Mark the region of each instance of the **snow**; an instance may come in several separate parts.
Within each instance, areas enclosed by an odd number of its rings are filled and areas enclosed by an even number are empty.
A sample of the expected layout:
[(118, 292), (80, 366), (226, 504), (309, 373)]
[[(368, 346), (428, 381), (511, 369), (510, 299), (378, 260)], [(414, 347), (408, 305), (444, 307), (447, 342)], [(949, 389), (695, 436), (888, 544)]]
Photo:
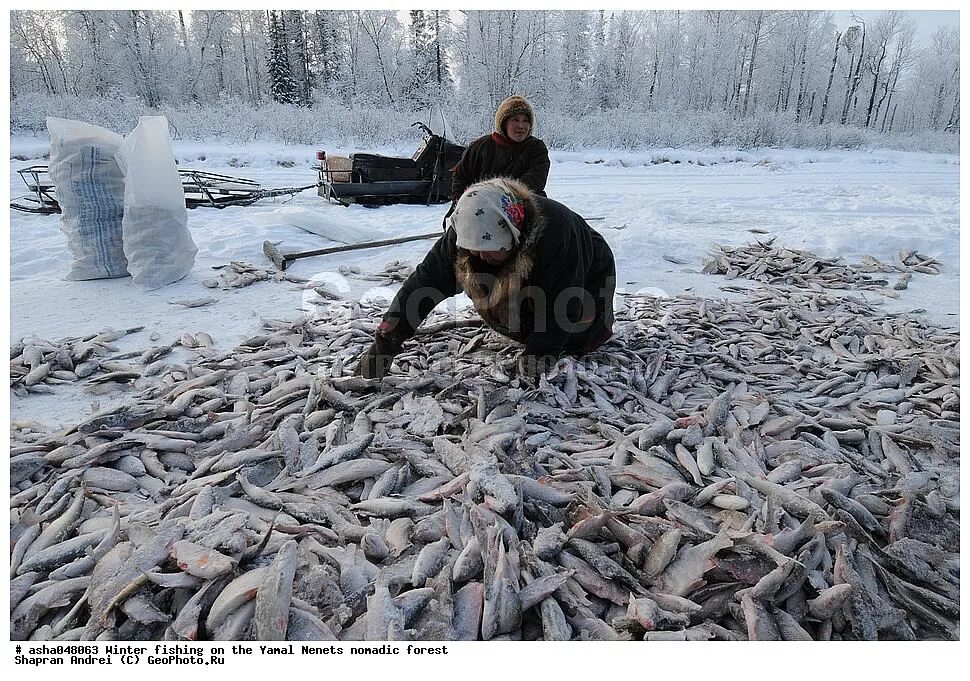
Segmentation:
[[(605, 150), (553, 153), (547, 193), (589, 219), (609, 242), (616, 256), (620, 290), (662, 295), (730, 296), (721, 286), (755, 284), (700, 273), (712, 245), (740, 245), (776, 237), (775, 245), (805, 250), (857, 264), (866, 254), (888, 263), (904, 248), (941, 260), (941, 275), (917, 274), (896, 300), (861, 290), (855, 294), (881, 302), (887, 312), (919, 311), (929, 323), (952, 328), (959, 325), (959, 156), (891, 151), (818, 151), (773, 148), (758, 151), (654, 149), (637, 152)], [(187, 332), (208, 332), (222, 351), (260, 332), (260, 319), (292, 319), (301, 314), (322, 314), (314, 292), (291, 282), (262, 281), (241, 289), (211, 289), (201, 286), (232, 260), (272, 269), (261, 248), (264, 240), (275, 241), (284, 253), (309, 250), (345, 243), (431, 232), (439, 228), (447, 205), (405, 205), (371, 208), (330, 204), (310, 189), (293, 197), (262, 200), (253, 206), (189, 210), (188, 225), (199, 250), (193, 271), (183, 280), (153, 292), (141, 291), (129, 278), (83, 282), (64, 281), (69, 255), (58, 217), (10, 213), (10, 341), (30, 336), (51, 340), (143, 325), (144, 329), (116, 341), (120, 353), (138, 351), (174, 341)], [(329, 154), (347, 154), (354, 148), (310, 147), (264, 143), (245, 146), (176, 141), (174, 147), (180, 166), (254, 179), (267, 188), (303, 186), (315, 182), (315, 150), (325, 148)], [(379, 272), (393, 260), (418, 264), (433, 242), (419, 241), (394, 246), (297, 260), (287, 270), (351, 298), (387, 298), (395, 289), (339, 273), (340, 266), (356, 265), (365, 274)], [(74, 424), (98, 406), (103, 409), (130, 398), (123, 394), (93, 396), (80, 383), (56, 385), (54, 394), (10, 398), (10, 419), (36, 421), (50, 426)], [(10, 172), (11, 197), (27, 193), (16, 170), (44, 161), (45, 139), (12, 136)], [(172, 301), (216, 297), (214, 304), (186, 309)], [(366, 151), (409, 156), (413, 148), (385, 148)]]

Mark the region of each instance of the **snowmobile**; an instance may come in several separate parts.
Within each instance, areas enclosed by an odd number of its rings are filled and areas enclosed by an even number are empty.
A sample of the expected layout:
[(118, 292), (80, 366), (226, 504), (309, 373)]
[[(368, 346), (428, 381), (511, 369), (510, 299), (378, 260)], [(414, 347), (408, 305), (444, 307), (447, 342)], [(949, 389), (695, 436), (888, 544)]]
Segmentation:
[(442, 203), (450, 200), (452, 171), (464, 152), (463, 147), (434, 132), (423, 123), (417, 122), (411, 125), (421, 128), (425, 138), (411, 158), (392, 157), (366, 153), (352, 153), (348, 156), (329, 155), (324, 151), (317, 151), (319, 180), (318, 195), (346, 206), (354, 203), (369, 206), (375, 206), (398, 203)]

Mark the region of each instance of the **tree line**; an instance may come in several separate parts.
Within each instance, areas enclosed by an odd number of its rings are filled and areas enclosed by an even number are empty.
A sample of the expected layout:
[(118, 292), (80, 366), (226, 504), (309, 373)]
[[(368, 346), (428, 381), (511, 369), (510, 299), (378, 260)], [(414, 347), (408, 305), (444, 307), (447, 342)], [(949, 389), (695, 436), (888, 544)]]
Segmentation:
[(766, 114), (786, 115), (799, 124), (852, 126), (884, 133), (959, 132), (959, 36), (957, 28), (939, 29), (924, 46), (915, 43), (916, 27), (910, 12), (887, 11), (868, 21), (855, 16), (848, 28), (837, 28), (830, 12), (809, 10), (602, 11), (288, 10), (109, 10), (11, 11), (11, 98), (33, 93), (110, 98), (134, 94), (150, 109), (166, 104), (280, 103), (297, 107), (375, 107), (408, 112), (439, 102), (464, 111), (477, 111), (485, 124), (499, 101), (512, 92), (528, 95), (538, 107), (576, 119), (604, 111), (722, 113), (740, 121)]

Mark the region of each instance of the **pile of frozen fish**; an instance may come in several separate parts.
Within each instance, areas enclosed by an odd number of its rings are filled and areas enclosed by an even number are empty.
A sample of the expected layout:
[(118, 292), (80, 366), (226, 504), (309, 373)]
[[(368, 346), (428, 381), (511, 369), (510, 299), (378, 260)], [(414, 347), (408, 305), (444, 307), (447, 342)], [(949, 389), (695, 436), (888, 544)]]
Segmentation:
[[(316, 318), (266, 323), (264, 332), (222, 353), (207, 343), (181, 343), (178, 352), (130, 358), (136, 391), (126, 406), (89, 416), (64, 432), (14, 427), (11, 445), (11, 638), (18, 640), (164, 640), (745, 639), (955, 639), (959, 637), (959, 335), (906, 316), (885, 316), (861, 300), (822, 292), (760, 288), (741, 300), (624, 297), (613, 341), (581, 359), (565, 358), (533, 388), (515, 375), (516, 347), (469, 318), (430, 319), (381, 382), (351, 376), (353, 364), (371, 339), (380, 311), (355, 302), (334, 301)], [(24, 359), (24, 369), (48, 361), (43, 355)]]
[[(10, 383), (14, 395), (21, 398), (31, 393), (53, 394), (57, 385), (87, 379), (87, 391), (92, 394), (113, 390), (111, 385), (131, 383), (142, 377), (155, 375), (167, 366), (166, 361), (159, 361), (180, 345), (187, 348), (213, 345), (208, 333), (188, 333), (170, 343), (157, 345), (137, 353), (121, 353), (113, 342), (129, 334), (141, 331), (144, 326), (122, 330), (109, 329), (83, 336), (49, 340), (32, 336), (21, 339), (11, 346)], [(217, 269), (223, 270), (218, 278), (203, 280), (202, 285), (208, 288), (228, 289), (246, 287), (258, 282), (273, 280), (277, 282), (287, 281), (299, 285), (307, 291), (305, 303), (312, 305), (323, 305), (343, 297), (322, 285), (318, 285), (290, 272), (271, 272), (242, 262), (234, 261)], [(381, 271), (366, 275), (356, 266), (340, 266), (340, 275), (386, 284), (401, 283), (413, 272), (413, 267), (401, 261), (392, 261)], [(218, 302), (215, 297), (208, 297), (169, 301), (174, 305), (186, 308), (202, 307)], [(136, 359), (136, 367), (129, 363)], [(309, 296), (309, 292), (315, 293), (317, 297)]]
[[(72, 383), (86, 378), (92, 386), (104, 382), (129, 381), (141, 377), (145, 369), (137, 369), (115, 357), (119, 349), (111, 343), (128, 334), (141, 331), (144, 326), (123, 330), (110, 329), (80, 337), (69, 337), (54, 341), (32, 337), (25, 338), (12, 345), (10, 351), (10, 377), (11, 389), (14, 396), (23, 397), (31, 393), (55, 393), (53, 386), (63, 383)], [(171, 350), (173, 346), (169, 346), (166, 352)]]
[[(766, 241), (742, 246), (730, 246), (720, 245), (713, 248), (709, 258), (704, 261), (703, 272), (709, 274), (723, 274), (729, 279), (737, 278), (754, 280), (775, 285), (790, 285), (804, 288), (825, 289), (881, 289), (890, 285), (888, 279), (871, 276), (875, 273), (901, 273), (891, 287), (896, 290), (905, 290), (914, 272), (937, 275), (940, 271), (940, 261), (913, 251), (902, 251), (897, 255), (898, 263), (884, 263), (870, 256), (865, 256), (861, 264), (845, 264), (838, 258), (825, 258), (810, 252), (773, 245), (775, 238)], [(883, 295), (894, 296), (890, 290)]]

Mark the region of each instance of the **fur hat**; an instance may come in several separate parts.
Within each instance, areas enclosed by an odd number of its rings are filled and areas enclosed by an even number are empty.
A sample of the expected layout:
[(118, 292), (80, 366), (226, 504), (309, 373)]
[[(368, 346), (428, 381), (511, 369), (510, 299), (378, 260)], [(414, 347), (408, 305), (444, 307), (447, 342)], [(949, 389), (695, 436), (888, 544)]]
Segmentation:
[(525, 114), (528, 118), (532, 127), (535, 128), (535, 120), (533, 108), (531, 104), (525, 97), (514, 95), (505, 99), (499, 106), (496, 112), (495, 119), (495, 131), (506, 136), (504, 126), (508, 119), (517, 114)]
[(456, 245), (460, 248), (477, 251), (511, 251), (520, 242), (522, 229), (525, 223), (525, 203), (500, 177), (472, 185), (460, 196), (450, 220), (456, 232)]

